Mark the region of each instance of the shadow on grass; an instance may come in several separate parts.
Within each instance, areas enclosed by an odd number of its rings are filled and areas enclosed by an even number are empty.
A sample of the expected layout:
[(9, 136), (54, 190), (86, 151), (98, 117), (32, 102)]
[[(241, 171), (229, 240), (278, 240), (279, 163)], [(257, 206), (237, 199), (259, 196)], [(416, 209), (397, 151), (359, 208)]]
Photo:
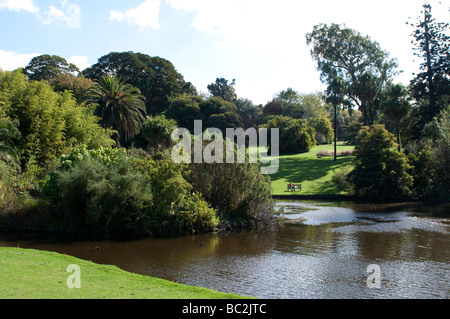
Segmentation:
[[(338, 192), (335, 186), (331, 181), (331, 178), (334, 170), (338, 170), (343, 166), (353, 164), (353, 157), (344, 157), (340, 158), (336, 161), (332, 158), (306, 158), (291, 156), (280, 158), (280, 164), (279, 171), (275, 174), (271, 176), (272, 181), (277, 182), (283, 181), (283, 184), (290, 182), (305, 184), (308, 188), (303, 187), (301, 194), (335, 194)], [(281, 193), (278, 185), (277, 189), (274, 189), (275, 193), (280, 194), (284, 193), (289, 194), (286, 187)], [(327, 180), (318, 181), (325, 178)]]

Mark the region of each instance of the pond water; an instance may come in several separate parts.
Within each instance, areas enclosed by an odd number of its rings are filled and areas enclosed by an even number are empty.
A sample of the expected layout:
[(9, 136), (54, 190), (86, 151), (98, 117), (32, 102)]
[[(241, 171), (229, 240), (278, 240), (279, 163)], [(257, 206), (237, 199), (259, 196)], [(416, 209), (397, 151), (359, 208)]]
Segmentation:
[[(402, 204), (359, 204), (347, 202), (279, 201), (277, 207), (286, 223), (282, 229), (269, 233), (247, 232), (212, 234), (163, 239), (150, 239), (127, 242), (104, 241), (100, 242), (72, 241), (6, 233), (0, 235), (0, 246), (40, 249), (59, 252), (98, 263), (115, 265), (127, 271), (161, 278), (180, 283), (266, 299), (374, 299), (410, 298), (431, 299), (446, 299), (450, 297), (450, 204), (428, 205), (406, 203)], [(379, 270), (379, 288), (368, 287), (368, 277), (375, 275), (372, 270), (368, 270), (369, 265), (377, 265)]]

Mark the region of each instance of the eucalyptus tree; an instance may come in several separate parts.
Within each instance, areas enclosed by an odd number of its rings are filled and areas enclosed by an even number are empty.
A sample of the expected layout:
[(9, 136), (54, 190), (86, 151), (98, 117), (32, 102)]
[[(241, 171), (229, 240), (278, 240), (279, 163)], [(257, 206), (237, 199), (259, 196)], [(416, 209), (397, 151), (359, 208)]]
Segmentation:
[(116, 143), (120, 142), (124, 143), (139, 133), (142, 124), (145, 118), (146, 111), (145, 102), (145, 98), (141, 93), (139, 89), (121, 80), (122, 79), (115, 75), (105, 76), (100, 80), (97, 80), (95, 86), (89, 90), (86, 101), (89, 103), (96, 104), (95, 115), (100, 116), (102, 125), (106, 128), (117, 130), (116, 139)]
[(370, 124), (368, 114), (369, 105), (379, 94), (387, 81), (396, 73), (397, 63), (394, 59), (389, 59), (389, 54), (380, 47), (379, 43), (360, 33), (343, 25), (333, 24), (329, 26), (325, 24), (320, 24), (315, 26), (312, 32), (306, 35), (307, 44), (311, 47), (311, 54), (317, 63), (317, 68), (321, 73), (321, 81), (330, 85), (337, 76), (344, 81), (344, 95), (355, 104), (358, 106), (363, 115), (364, 125)]

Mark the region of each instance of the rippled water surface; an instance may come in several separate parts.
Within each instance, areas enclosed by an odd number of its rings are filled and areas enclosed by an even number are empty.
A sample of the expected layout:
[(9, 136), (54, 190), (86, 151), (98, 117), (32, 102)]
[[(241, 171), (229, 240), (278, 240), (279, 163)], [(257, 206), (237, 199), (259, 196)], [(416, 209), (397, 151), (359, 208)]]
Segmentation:
[[(216, 290), (270, 299), (379, 298), (448, 298), (450, 294), (450, 205), (391, 204), (378, 205), (300, 201), (277, 202), (280, 218), (286, 219), (286, 225), (277, 232), (269, 233), (248, 232), (204, 235), (165, 239), (153, 239), (129, 242), (86, 242), (58, 241), (13, 234), (3, 234), (0, 238), (0, 246), (14, 246), (55, 251), (100, 263), (116, 265), (128, 271), (161, 278), (185, 284), (211, 288)], [(367, 267), (373, 264), (380, 266), (381, 288), (369, 288)]]

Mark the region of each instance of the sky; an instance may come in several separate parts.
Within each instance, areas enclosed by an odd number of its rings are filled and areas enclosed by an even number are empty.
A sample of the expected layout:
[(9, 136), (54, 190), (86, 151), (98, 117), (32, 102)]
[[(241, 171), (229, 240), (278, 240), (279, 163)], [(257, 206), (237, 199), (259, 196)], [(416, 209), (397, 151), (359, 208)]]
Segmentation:
[[(399, 70), (404, 72), (394, 81), (408, 84), (418, 70), (419, 60), (414, 55), (411, 33), (414, 29), (405, 22), (415, 22), (420, 15), (425, 0), (379, 0), (375, 1), (351, 0), (131, 0), (124, 1), (110, 0), (0, 0), (0, 69), (11, 70), (27, 66), (33, 57), (43, 54), (58, 55), (75, 64), (81, 70), (97, 62), (99, 58), (111, 52), (133, 51), (164, 58), (172, 62), (178, 72), (195, 85), (200, 92), (207, 92), (207, 85), (214, 82), (216, 78), (235, 79), (237, 97), (250, 99), (256, 104), (265, 104), (281, 91), (291, 88), (301, 93), (316, 93), (325, 89), (304, 37), (319, 23), (335, 23), (344, 24), (378, 42), (383, 49), (390, 53), (390, 57), (398, 60)], [(432, 13), (438, 22), (450, 22), (450, 0), (427, 0), (433, 7)]]

